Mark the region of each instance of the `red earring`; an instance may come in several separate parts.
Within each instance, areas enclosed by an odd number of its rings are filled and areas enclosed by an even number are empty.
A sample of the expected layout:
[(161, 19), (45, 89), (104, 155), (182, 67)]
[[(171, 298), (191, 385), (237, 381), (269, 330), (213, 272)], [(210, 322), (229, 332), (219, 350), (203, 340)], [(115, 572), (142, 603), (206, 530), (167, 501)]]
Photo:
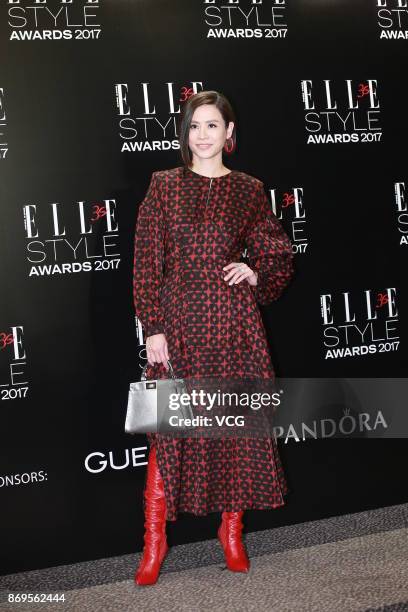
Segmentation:
[[(233, 151), (234, 147), (234, 142), (232, 138), (233, 137), (231, 137), (227, 139), (224, 145), (224, 149), (227, 153), (231, 153)], [(230, 142), (231, 140), (231, 144), (229, 145), (227, 144), (229, 140)]]

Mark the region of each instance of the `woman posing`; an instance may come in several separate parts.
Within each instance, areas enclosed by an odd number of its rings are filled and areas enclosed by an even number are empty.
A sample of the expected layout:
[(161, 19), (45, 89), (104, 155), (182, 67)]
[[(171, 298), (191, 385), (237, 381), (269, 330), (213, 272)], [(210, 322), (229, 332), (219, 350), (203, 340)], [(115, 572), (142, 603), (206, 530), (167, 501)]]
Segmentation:
[[(203, 91), (190, 97), (183, 107), (180, 118), (180, 143), (183, 165), (172, 169), (154, 172), (145, 198), (140, 205), (135, 236), (133, 287), (135, 311), (144, 328), (148, 363), (146, 379), (168, 378), (168, 358), (177, 377), (232, 380), (256, 377), (273, 380), (275, 376), (258, 304), (265, 305), (277, 299), (293, 275), (293, 258), (291, 242), (271, 209), (262, 182), (249, 174), (227, 168), (223, 163), (223, 152), (231, 152), (235, 147), (235, 115), (226, 97), (217, 91)], [(250, 564), (241, 538), (244, 510), (276, 508), (285, 504), (284, 497), (288, 490), (274, 437), (179, 437), (152, 432), (148, 437), (150, 447), (144, 492), (145, 531), (143, 555), (135, 577), (136, 584), (152, 584), (157, 581), (161, 564), (168, 550), (166, 535), (166, 520), (175, 521), (179, 511), (203, 516), (210, 512), (222, 512), (222, 520), (217, 534), (224, 551), (227, 567), (233, 571), (248, 571)], [(248, 265), (240, 257), (246, 248)]]

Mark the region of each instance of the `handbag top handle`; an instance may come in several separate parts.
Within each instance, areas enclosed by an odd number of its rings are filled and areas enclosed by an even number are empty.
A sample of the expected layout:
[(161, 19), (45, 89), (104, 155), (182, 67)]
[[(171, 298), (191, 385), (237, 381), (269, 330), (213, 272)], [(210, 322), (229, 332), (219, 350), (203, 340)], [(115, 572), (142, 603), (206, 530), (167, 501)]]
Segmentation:
[[(146, 372), (147, 366), (150, 364), (146, 363), (142, 371), (141, 378), (140, 380), (142, 381), (146, 380)], [(174, 373), (170, 360), (167, 360), (167, 362), (169, 366), (170, 373), (173, 380), (175, 380), (175, 376)]]

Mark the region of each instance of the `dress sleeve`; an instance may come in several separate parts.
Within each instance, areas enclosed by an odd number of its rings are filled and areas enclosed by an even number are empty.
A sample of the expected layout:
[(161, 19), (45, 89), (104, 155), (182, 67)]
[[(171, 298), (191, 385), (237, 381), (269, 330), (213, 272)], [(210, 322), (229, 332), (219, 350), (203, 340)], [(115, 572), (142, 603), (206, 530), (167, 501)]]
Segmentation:
[(256, 200), (257, 210), (245, 239), (250, 267), (258, 273), (258, 281), (256, 286), (250, 286), (258, 303), (265, 305), (275, 300), (280, 296), (293, 274), (293, 254), (291, 241), (273, 212), (265, 192), (263, 183), (259, 182), (256, 192)]
[(144, 199), (140, 204), (136, 226), (134, 245), (133, 280), (133, 294), (135, 311), (145, 330), (145, 337), (164, 332), (164, 320), (160, 302), (160, 294), (163, 276), (164, 258), (164, 245), (165, 229), (163, 211), (160, 197), (157, 173), (153, 172), (149, 187)]

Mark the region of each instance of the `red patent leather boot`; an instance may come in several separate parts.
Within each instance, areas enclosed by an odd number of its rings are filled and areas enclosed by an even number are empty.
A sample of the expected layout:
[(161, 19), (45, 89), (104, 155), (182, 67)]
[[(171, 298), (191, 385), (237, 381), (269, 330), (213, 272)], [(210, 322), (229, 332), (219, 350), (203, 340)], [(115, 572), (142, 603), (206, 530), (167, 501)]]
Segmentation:
[(218, 538), (224, 550), (227, 568), (232, 571), (239, 572), (249, 572), (250, 563), (246, 551), (241, 539), (243, 524), (241, 519), (245, 511), (237, 512), (222, 512), (222, 522), (218, 530)]
[(144, 525), (145, 529), (143, 555), (141, 561), (134, 577), (135, 581), (138, 585), (148, 585), (153, 584), (157, 581), (162, 562), (168, 551), (168, 547), (166, 533), (166, 519), (167, 513), (163, 483), (157, 463), (156, 448), (154, 445), (150, 451), (148, 460), (146, 484), (144, 494), (145, 504), (144, 508), (145, 516), (145, 521)]

